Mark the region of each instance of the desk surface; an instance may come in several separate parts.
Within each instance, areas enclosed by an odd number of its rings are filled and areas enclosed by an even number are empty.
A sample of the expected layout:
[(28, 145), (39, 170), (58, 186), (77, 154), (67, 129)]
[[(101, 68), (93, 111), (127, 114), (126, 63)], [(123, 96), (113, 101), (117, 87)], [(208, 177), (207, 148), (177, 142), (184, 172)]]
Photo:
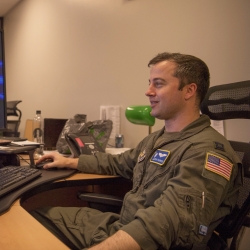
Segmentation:
[[(33, 249), (31, 250), (58, 249), (62, 250), (64, 249), (69, 249), (37, 221), (22, 207), (18, 199), (10, 208), (8, 211), (0, 216), (0, 249), (3, 250), (17, 249), (22, 250)], [(77, 182), (81, 181), (83, 185), (85, 180), (96, 179), (107, 179), (114, 178), (114, 176), (102, 176), (100, 175), (86, 174), (79, 173), (75, 175), (64, 180), (61, 180), (59, 184), (69, 181), (71, 183), (75, 181)]]
[(0, 247), (2, 250), (19, 249), (27, 250), (28, 249), (42, 249), (58, 249), (62, 250), (65, 249), (69, 249), (37, 221), (26, 211), (17, 203), (11, 207), (11, 210), (4, 214), (0, 218), (0, 236)]

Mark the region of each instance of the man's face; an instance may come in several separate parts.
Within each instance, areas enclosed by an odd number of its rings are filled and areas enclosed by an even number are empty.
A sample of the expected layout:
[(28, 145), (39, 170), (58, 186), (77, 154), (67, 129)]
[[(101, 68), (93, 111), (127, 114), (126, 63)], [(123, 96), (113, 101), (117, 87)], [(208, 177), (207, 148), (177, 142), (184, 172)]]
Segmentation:
[(176, 63), (169, 61), (163, 61), (151, 66), (150, 74), (149, 85), (148, 89), (145, 94), (149, 97), (149, 100), (152, 108), (151, 115), (159, 119), (168, 120), (173, 119), (173, 122), (182, 112), (185, 104), (184, 99), (184, 95), (183, 91), (179, 90), (179, 79), (173, 76), (176, 68)]

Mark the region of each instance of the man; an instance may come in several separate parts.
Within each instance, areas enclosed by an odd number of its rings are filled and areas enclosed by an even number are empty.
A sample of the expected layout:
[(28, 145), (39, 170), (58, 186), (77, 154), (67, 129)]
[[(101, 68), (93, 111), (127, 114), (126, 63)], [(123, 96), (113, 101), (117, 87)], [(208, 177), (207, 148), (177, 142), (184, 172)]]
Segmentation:
[(225, 216), (231, 212), (235, 204), (239, 187), (241, 183), (241, 165), (237, 156), (226, 139), (211, 127), (209, 118), (205, 115), (200, 115), (199, 107), (209, 87), (209, 70), (203, 61), (193, 56), (176, 53), (161, 53), (149, 62), (150, 72), (149, 85), (146, 95), (149, 99), (152, 110), (151, 115), (166, 122), (162, 130), (152, 133), (139, 143), (137, 147), (117, 156), (97, 152), (95, 156), (82, 155), (77, 159), (65, 158), (58, 154), (49, 154), (42, 157), (39, 162), (51, 157), (55, 162), (46, 164), (44, 168), (57, 167), (61, 168), (68, 167), (88, 173), (119, 175), (133, 180), (133, 189), (126, 194), (120, 215), (111, 213), (104, 213), (88, 208), (41, 208), (32, 213), (36, 218), (47, 226), (56, 235), (68, 245), (73, 244), (75, 248), (124, 250), (155, 249), (206, 249), (207, 242), (216, 226), (220, 223)]

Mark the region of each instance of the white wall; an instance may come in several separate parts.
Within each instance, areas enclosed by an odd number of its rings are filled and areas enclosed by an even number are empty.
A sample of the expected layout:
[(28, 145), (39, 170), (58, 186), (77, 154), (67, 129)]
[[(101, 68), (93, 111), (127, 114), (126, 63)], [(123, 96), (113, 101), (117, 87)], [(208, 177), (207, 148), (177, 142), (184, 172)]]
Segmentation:
[[(147, 88), (149, 72), (147, 65), (148, 61), (158, 53), (166, 51), (192, 54), (201, 58), (209, 65), (211, 76), (211, 85), (215, 85), (250, 79), (250, 36), (249, 32), (250, 16), (250, 0), (191, 0), (187, 1), (179, 0), (70, 0), (24, 0), (5, 16), (5, 36), (7, 95), (8, 100), (23, 100), (19, 106), (23, 112), (23, 119), (20, 130), (23, 134), (26, 119), (33, 117), (37, 109), (41, 109), (43, 117), (64, 118), (72, 117), (77, 113), (86, 113), (89, 120), (99, 119), (99, 105), (121, 105), (121, 132), (125, 137), (125, 147), (134, 147), (147, 133), (148, 129), (144, 126), (133, 125), (126, 120), (124, 113), (127, 106), (149, 104), (144, 94)], [(230, 139), (239, 139), (250, 142), (250, 123), (245, 121), (226, 127), (226, 136)], [(163, 127), (163, 121), (157, 121), (153, 131)]]

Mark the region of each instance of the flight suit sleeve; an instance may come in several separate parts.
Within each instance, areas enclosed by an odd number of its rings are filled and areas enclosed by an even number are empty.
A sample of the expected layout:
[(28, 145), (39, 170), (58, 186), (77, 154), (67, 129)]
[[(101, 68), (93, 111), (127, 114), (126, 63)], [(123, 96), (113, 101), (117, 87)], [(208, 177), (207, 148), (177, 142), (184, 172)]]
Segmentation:
[(139, 209), (135, 215), (135, 220), (121, 228), (133, 237), (143, 249), (156, 249), (161, 246), (168, 250), (171, 246), (190, 247), (197, 242), (201, 242), (206, 235), (210, 224), (216, 217), (221, 218), (231, 212), (236, 202), (238, 189), (241, 183), (235, 184), (236, 177), (241, 174), (238, 170), (238, 164), (232, 162), (226, 157), (219, 154), (213, 154), (222, 160), (226, 160), (231, 168), (230, 177), (227, 179), (220, 174), (206, 168), (207, 164), (207, 152), (194, 150), (196, 151), (189, 151), (187, 155), (183, 158), (181, 162), (174, 166), (174, 172), (173, 177), (169, 179), (167, 186), (159, 198), (155, 200), (154, 205), (144, 209)]
[(80, 155), (77, 168), (82, 172), (87, 173), (107, 175), (118, 175), (128, 179), (131, 179), (133, 174), (133, 167), (135, 166), (138, 156), (140, 150), (139, 145), (137, 148), (126, 151), (125, 152), (118, 155), (113, 155), (105, 153), (101, 153), (99, 152), (94, 155)]

